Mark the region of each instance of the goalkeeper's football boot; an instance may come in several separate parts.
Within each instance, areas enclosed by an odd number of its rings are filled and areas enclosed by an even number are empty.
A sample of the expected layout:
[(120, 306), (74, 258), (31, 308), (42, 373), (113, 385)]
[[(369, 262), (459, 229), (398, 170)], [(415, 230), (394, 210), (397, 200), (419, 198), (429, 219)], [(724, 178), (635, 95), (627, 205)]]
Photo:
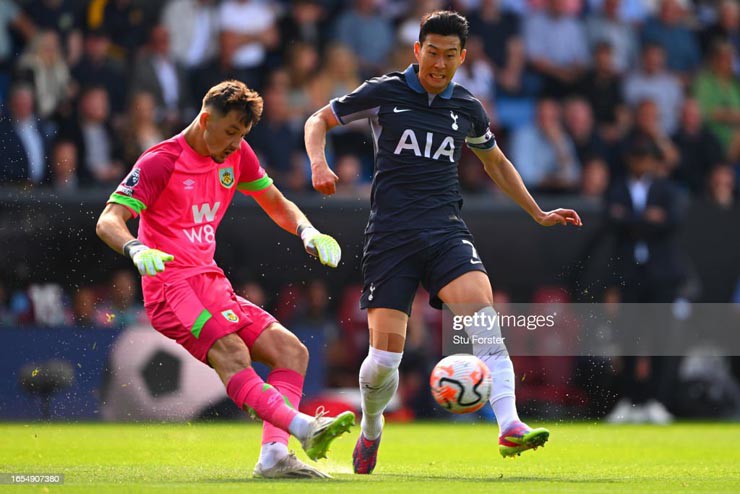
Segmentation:
[(333, 477), (316, 469), (302, 462), (296, 457), (294, 452), (291, 452), (276, 463), (273, 467), (266, 469), (259, 463), (255, 466), (253, 473), (253, 478), (278, 479), (310, 479), (314, 478), (323, 479), (329, 479)]
[(382, 435), (373, 440), (367, 439), (362, 432), (359, 437), (353, 452), (353, 463), (354, 473), (359, 474), (371, 474), (376, 466), (377, 455)]
[(541, 446), (543, 447), (549, 438), (550, 432), (544, 428), (540, 428), (532, 429), (522, 422), (516, 422), (499, 436), (499, 451), (503, 458), (519, 455), (526, 450), (535, 449)]
[(307, 436), (301, 440), (301, 444), (308, 457), (315, 461), (321, 458), (326, 458), (326, 454), (332, 441), (342, 434), (348, 432), (355, 423), (354, 413), (350, 411), (343, 412), (335, 417), (326, 417), (323, 408), (320, 406), (315, 417), (311, 423)]

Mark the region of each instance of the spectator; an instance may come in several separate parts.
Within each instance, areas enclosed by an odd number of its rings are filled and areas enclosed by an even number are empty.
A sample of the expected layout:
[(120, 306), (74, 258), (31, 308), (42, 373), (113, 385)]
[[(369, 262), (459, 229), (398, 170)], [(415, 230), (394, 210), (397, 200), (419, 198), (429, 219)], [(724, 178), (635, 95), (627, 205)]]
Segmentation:
[(133, 165), (142, 153), (151, 147), (160, 142), (166, 137), (166, 133), (156, 121), (156, 106), (154, 96), (150, 93), (143, 90), (134, 94), (129, 105), (129, 109), (127, 119), (121, 129), (122, 145), (122, 157), (125, 167)]
[(36, 28), (31, 20), (17, 5), (13, 0), (0, 0), (0, 101), (4, 101), (10, 80), (9, 74), (11, 73), (12, 65), (16, 55), (13, 44), (13, 34), (18, 33), (21, 39), (26, 42), (31, 40), (35, 34)]
[(278, 23), (280, 36), (281, 53), (285, 56), (289, 48), (296, 43), (306, 43), (315, 47), (322, 53), (330, 30), (327, 24), (327, 11), (321, 0), (292, 0), (287, 11)]
[(736, 182), (737, 178), (731, 167), (725, 165), (721, 165), (713, 168), (708, 174), (707, 187), (707, 196), (712, 203), (723, 209), (728, 210), (732, 209), (736, 202)]
[(317, 109), (332, 99), (350, 93), (361, 84), (358, 70), (357, 61), (352, 52), (345, 46), (339, 43), (332, 43), (327, 48), (323, 58), (324, 64), (319, 72), (310, 84), (309, 90), (312, 109)]
[(466, 88), (480, 100), (492, 121), (495, 127), (495, 116), (493, 102), (495, 95), (495, 81), (493, 67), (483, 51), (482, 40), (474, 35), (468, 39), (466, 46), (467, 53), (465, 62), (456, 72), (453, 80), (457, 83), (462, 85)]
[(108, 0), (104, 5), (101, 16), (91, 8), (88, 18), (88, 26), (92, 29), (101, 29), (109, 34), (112, 44), (113, 55), (124, 61), (129, 62), (134, 59), (139, 49), (146, 41), (151, 21), (146, 15), (144, 6), (133, 0)]
[(218, 12), (215, 0), (169, 0), (165, 6), (160, 19), (169, 34), (171, 45), (171, 54), (175, 62), (189, 71), (207, 65), (216, 55), (218, 44), (218, 33), (219, 29)]
[[(659, 155), (656, 159), (657, 163), (657, 168), (651, 172), (664, 177), (669, 176), (678, 164), (680, 157), (679, 150), (661, 128), (659, 118), (659, 111), (656, 103), (650, 100), (642, 100), (637, 106), (635, 112), (634, 125), (632, 130), (623, 143), (623, 148), (628, 148), (636, 140), (643, 138), (649, 139), (659, 149)], [(623, 175), (619, 172), (617, 175)]]
[[(642, 24), (654, 10), (653, 5), (654, 2), (648, 2), (644, 0), (620, 0), (618, 8), (618, 17), (623, 22), (633, 26)], [(606, 0), (587, 0), (588, 10), (592, 12), (599, 12), (605, 9)]]
[(347, 154), (337, 158), (335, 166), (335, 171), (339, 179), (337, 185), (336, 196), (339, 197), (355, 199), (368, 199), (370, 196), (370, 189), (369, 184), (363, 182), (362, 165), (359, 158), (354, 155)]
[(599, 157), (591, 157), (584, 160), (584, 164), (582, 173), (580, 195), (586, 199), (592, 201), (601, 201), (604, 197), (609, 185), (610, 176), (609, 175), (609, 168), (605, 160)]
[(261, 69), (266, 60), (267, 52), (277, 47), (279, 42), (279, 34), (276, 23), (276, 16), (269, 4), (256, 0), (226, 0), (220, 5), (219, 14), (219, 24), (223, 34), (227, 39), (227, 44), (235, 46), (235, 50), (233, 54), (233, 66), (241, 71), (242, 79), (250, 88), (259, 88), (262, 82)]
[(328, 383), (329, 374), (326, 369), (338, 370), (342, 368), (346, 369), (341, 334), (336, 321), (336, 316), (329, 308), (330, 299), (328, 290), (325, 280), (316, 279), (309, 282), (306, 287), (306, 304), (299, 312), (290, 326), (292, 331), (303, 341), (312, 348), (312, 353), (318, 357), (313, 364), (309, 363), (307, 374), (311, 376), (312, 384), (305, 387), (306, 394), (319, 393)]
[(217, 59), (206, 65), (198, 69), (193, 69), (192, 79), (194, 80), (191, 95), (192, 101), (197, 101), (213, 86), (224, 80), (232, 79), (247, 80), (243, 71), (237, 68), (234, 64), (234, 59), (236, 51), (238, 47), (236, 37), (228, 33), (220, 33), (218, 39), (219, 46)]
[(2, 141), (3, 158), (0, 164), (0, 183), (28, 183), (39, 184), (47, 178), (48, 174), (45, 158), (46, 154), (45, 125), (34, 113), (33, 89), (27, 85), (21, 84), (13, 87), (10, 92), (7, 117), (0, 119), (0, 134)]
[(693, 91), (701, 109), (702, 114), (710, 129), (719, 139), (726, 153), (729, 149), (732, 141), (740, 128), (740, 84), (733, 74), (732, 61), (735, 54), (733, 46), (725, 41), (718, 41), (713, 44), (708, 65), (697, 77), (694, 83)]
[(42, 282), (40, 283), (32, 283), (28, 289), (28, 298), (32, 308), (33, 324), (40, 326), (60, 326), (69, 324), (71, 320), (69, 312), (66, 306), (66, 301), (62, 287), (58, 283)]
[(110, 306), (103, 300), (98, 295), (93, 287), (89, 286), (82, 286), (73, 294), (73, 318), (76, 326), (90, 328), (109, 325), (109, 315), (112, 314)]
[(624, 103), (622, 78), (614, 68), (612, 47), (606, 42), (600, 42), (596, 47), (594, 57), (594, 67), (585, 73), (579, 84), (579, 93), (585, 97), (591, 106), (599, 133), (602, 139), (609, 144), (613, 144), (622, 139), (627, 132), (630, 122), (629, 110)]
[(255, 305), (267, 310), (267, 304), (268, 300), (263, 287), (257, 281), (248, 281), (241, 284), (237, 290), (237, 294)]
[(676, 189), (670, 181), (659, 176), (661, 151), (649, 137), (637, 135), (629, 144), (626, 155), (628, 175), (617, 179), (609, 193), (607, 204), (608, 221), (616, 236), (615, 257), (619, 263), (617, 270), (620, 276), (620, 282), (624, 288), (622, 301), (638, 302), (649, 296), (657, 301), (672, 302), (677, 284), (683, 277), (683, 269), (678, 259), (674, 236), (680, 220), (679, 200)]
[(8, 294), (4, 285), (0, 279), (0, 327), (12, 327), (16, 322), (16, 318), (12, 311), (10, 307)]
[(607, 156), (607, 148), (596, 130), (592, 109), (586, 100), (580, 97), (571, 97), (566, 100), (564, 104), (564, 119), (565, 127), (574, 144), (577, 157), (580, 163), (584, 163), (588, 157), (595, 156), (603, 158)]
[(575, 84), (582, 74), (589, 62), (588, 44), (583, 23), (577, 17), (567, 12), (567, 0), (547, 0), (547, 11), (538, 12), (527, 18), (524, 25), (524, 42), (529, 64), (542, 79), (543, 86), (542, 91), (545, 96), (556, 98), (565, 97), (573, 91)]
[(109, 325), (122, 328), (130, 326), (135, 324), (146, 323), (147, 319), (142, 306), (137, 301), (137, 291), (138, 281), (130, 269), (119, 269), (113, 273), (110, 284), (110, 315), (107, 315), (105, 322)]
[(51, 183), (53, 188), (58, 191), (75, 191), (78, 187), (78, 179), (77, 175), (78, 169), (78, 158), (77, 149), (73, 141), (63, 139), (59, 139), (54, 144), (52, 148), (51, 159), (51, 164), (52, 178)]
[(18, 79), (28, 82), (33, 85), (38, 115), (44, 119), (48, 119), (55, 113), (60, 105), (69, 99), (71, 95), (71, 79), (68, 67), (62, 54), (58, 35), (53, 31), (40, 31), (33, 40), (25, 53), (21, 57), (18, 63)]
[(704, 123), (702, 119), (701, 111), (696, 100), (692, 98), (687, 98), (682, 108), (680, 124), (678, 130), (672, 138), (679, 151), (680, 158), (673, 178), (685, 186), (695, 195), (700, 194), (704, 188), (709, 170), (724, 161), (724, 156), (721, 144)]
[[(419, 22), (422, 17), (428, 13), (438, 10), (442, 10), (444, 6), (442, 0), (415, 0), (407, 3), (403, 17), (397, 24), (396, 37), (398, 44), (402, 45), (407, 49), (411, 48), (418, 39), (419, 29)], [(383, 13), (384, 17), (389, 18), (389, 14), (388, 2), (383, 2)], [(469, 22), (472, 22), (472, 16), (468, 16)]]
[(623, 74), (634, 65), (638, 57), (638, 41), (633, 26), (622, 20), (619, 14), (622, 0), (604, 0), (603, 9), (600, 13), (593, 14), (587, 18), (586, 23), (587, 34), (592, 53), (595, 53), (604, 42), (612, 48), (613, 62), (613, 68), (618, 74)]
[[(646, 136), (640, 136), (630, 143), (627, 154), (628, 175), (617, 180), (609, 193), (606, 208), (608, 224), (614, 235), (615, 245), (614, 253), (616, 278), (612, 289), (618, 292), (619, 301), (633, 303), (645, 302), (670, 303), (677, 297), (679, 287), (685, 276), (676, 237), (681, 218), (679, 195), (671, 182), (658, 176), (660, 149)], [(622, 357), (620, 376), (623, 397), (606, 419), (611, 422), (644, 421), (666, 424), (673, 418), (664, 406), (670, 398), (671, 361), (665, 358), (652, 357)], [(640, 342), (649, 345), (649, 335), (642, 334)]]
[(80, 176), (83, 182), (101, 184), (112, 184), (118, 181), (123, 177), (124, 169), (120, 161), (121, 147), (117, 134), (113, 130), (109, 120), (110, 115), (108, 94), (105, 88), (98, 86), (94, 86), (84, 89), (81, 95), (78, 106), (77, 118), (62, 125), (62, 137), (72, 139), (76, 144), (80, 157)]
[(128, 76), (125, 71), (125, 66), (117, 59), (110, 55), (110, 36), (101, 29), (95, 29), (87, 32), (84, 38), (83, 54), (80, 60), (71, 70), (72, 77), (76, 83), (77, 88), (93, 85), (106, 87), (110, 95), (112, 112), (116, 115), (120, 115), (125, 111), (126, 95), (126, 83)]
[[(515, 14), (502, 10), (500, 0), (482, 0), (478, 14), (469, 16), (471, 36), (476, 36), (482, 39), (485, 56), (493, 65), (497, 88), (507, 94), (516, 95), (522, 92), (525, 62), (525, 56), (521, 33), (521, 25), (520, 18)], [(415, 28), (418, 32), (418, 20)]]
[(151, 31), (148, 45), (134, 67), (134, 73), (130, 86), (131, 94), (144, 91), (150, 93), (155, 97), (158, 120), (168, 127), (178, 127), (184, 120), (188, 120), (194, 112), (190, 102), (190, 92), (188, 78), (186, 72), (174, 59), (170, 53), (169, 36), (166, 27), (157, 24)]
[(540, 191), (562, 192), (571, 190), (577, 186), (580, 176), (580, 167), (574, 145), (561, 122), (561, 110), (557, 101), (550, 99), (541, 99), (537, 104), (536, 123), (515, 130), (512, 136), (512, 161), (517, 164), (518, 171), (527, 186)]
[(260, 158), (261, 163), (271, 177), (279, 184), (283, 184), (292, 172), (293, 155), (302, 151), (302, 134), (300, 127), (296, 127), (291, 120), (291, 113), (288, 98), (288, 87), (284, 71), (274, 72), (267, 86), (263, 92), (264, 109), (262, 119), (251, 131), (247, 138)]
[(78, 2), (71, 0), (38, 0), (32, 2), (28, 2), (25, 9), (29, 16), (40, 29), (47, 30), (52, 30), (57, 33), (66, 52), (66, 61), (72, 66), (78, 62), (82, 54), (82, 28), (83, 24), (82, 13)]
[[(324, 65), (319, 73), (310, 83), (308, 89), (310, 96), (310, 109), (314, 110), (322, 106), (331, 99), (351, 92), (361, 84), (356, 56), (345, 46), (335, 42), (327, 46), (324, 58)], [(336, 127), (328, 138), (335, 155), (352, 154), (359, 155), (362, 162), (372, 162), (372, 147), (367, 145), (371, 142), (365, 122), (353, 122), (347, 125)], [(363, 171), (363, 176), (370, 174)], [(407, 49), (404, 53), (408, 53)]]
[(394, 32), (390, 23), (378, 14), (376, 7), (376, 0), (354, 0), (352, 8), (345, 10), (338, 18), (336, 22), (336, 40), (349, 47), (358, 59), (360, 72), (363, 79), (367, 79), (381, 74), (385, 66), (386, 61), (391, 52), (394, 41)]
[(674, 132), (678, 124), (678, 114), (683, 101), (683, 90), (679, 79), (666, 70), (664, 51), (660, 45), (654, 44), (647, 44), (642, 50), (642, 63), (640, 71), (633, 71), (625, 80), (625, 100), (634, 108), (640, 101), (648, 99), (655, 102), (659, 109), (660, 124), (663, 132), (669, 134)]
[(285, 70), (288, 76), (288, 108), (291, 114), (291, 118), (297, 126), (302, 126), (305, 122), (306, 118), (317, 109), (313, 107), (309, 92), (310, 86), (319, 68), (319, 56), (315, 47), (305, 43), (297, 43), (289, 48), (286, 61)]
[(461, 190), (466, 194), (477, 195), (487, 194), (491, 189), (492, 185), (490, 179), (486, 174), (484, 169), (475, 155), (471, 152), (464, 150), (460, 161), (458, 165), (458, 173)]
[(686, 10), (679, 0), (660, 0), (658, 15), (649, 19), (642, 28), (642, 45), (657, 44), (664, 49), (667, 68), (681, 77), (687, 84), (694, 71), (699, 67), (701, 56), (697, 40), (694, 34), (686, 25)]
[(735, 74), (740, 75), (740, 31), (740, 6), (736, 0), (721, 0), (717, 8), (716, 21), (711, 25), (706, 27), (701, 34), (701, 41), (702, 51), (704, 58), (710, 57), (712, 46), (715, 41), (725, 41), (734, 46), (734, 56), (733, 65)]

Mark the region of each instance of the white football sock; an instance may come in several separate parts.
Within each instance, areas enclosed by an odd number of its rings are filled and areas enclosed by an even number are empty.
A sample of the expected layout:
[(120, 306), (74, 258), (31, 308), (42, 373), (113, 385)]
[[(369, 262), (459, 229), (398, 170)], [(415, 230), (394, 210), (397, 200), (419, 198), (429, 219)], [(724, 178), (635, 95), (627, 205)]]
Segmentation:
[(263, 469), (270, 469), (289, 453), (287, 445), (277, 442), (270, 442), (262, 445), (260, 452), (259, 462)]
[(315, 418), (302, 413), (298, 413), (291, 421), (289, 425), (289, 432), (298, 439), (301, 440), (305, 439), (308, 433), (311, 423)]
[[(517, 413), (515, 398), (515, 380), (513, 366), (505, 345), (502, 341), (500, 344), (473, 344), (473, 353), (484, 362), (491, 372), (493, 383), (492, 393), (489, 399), (497, 419), (501, 433), (515, 422), (520, 420)], [(474, 324), (465, 328), (469, 336), (476, 335), (480, 337), (501, 337), (501, 327), (495, 309), (489, 306), (478, 311), (473, 318)]]
[(368, 355), (361, 365), (359, 376), (360, 389), (362, 398), (362, 408), (363, 414), (361, 424), (362, 432), (367, 439), (373, 440), (378, 438), (381, 434), (383, 425), (382, 418), (384, 410), (392, 398), (398, 386), (399, 377), (398, 370), (403, 353), (389, 352), (370, 347)]

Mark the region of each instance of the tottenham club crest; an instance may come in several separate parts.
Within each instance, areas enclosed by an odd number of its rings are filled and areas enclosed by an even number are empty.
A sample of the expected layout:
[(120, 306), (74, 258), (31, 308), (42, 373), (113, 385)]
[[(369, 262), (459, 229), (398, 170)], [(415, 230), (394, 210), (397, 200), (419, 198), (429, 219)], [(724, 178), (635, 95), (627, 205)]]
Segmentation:
[(454, 130), (458, 130), (459, 127), (457, 123), (457, 120), (459, 116), (452, 111), (450, 111), (450, 115), (453, 121), (452, 125), (451, 123), (451, 128)]
[(235, 180), (234, 177), (233, 168), (231, 167), (219, 169), (219, 176), (221, 185), (227, 188), (231, 188), (233, 185)]
[(235, 314), (233, 310), (226, 310), (221, 312), (225, 319), (227, 319), (229, 322), (236, 323), (239, 321), (239, 317)]

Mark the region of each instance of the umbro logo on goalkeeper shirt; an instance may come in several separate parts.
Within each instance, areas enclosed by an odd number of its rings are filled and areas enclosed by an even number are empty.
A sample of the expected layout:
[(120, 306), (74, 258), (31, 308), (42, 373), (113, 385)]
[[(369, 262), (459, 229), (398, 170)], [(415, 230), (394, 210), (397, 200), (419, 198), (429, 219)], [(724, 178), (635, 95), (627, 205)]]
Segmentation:
[(193, 190), (196, 182), (192, 179), (189, 178), (183, 181), (183, 182), (185, 190)]

